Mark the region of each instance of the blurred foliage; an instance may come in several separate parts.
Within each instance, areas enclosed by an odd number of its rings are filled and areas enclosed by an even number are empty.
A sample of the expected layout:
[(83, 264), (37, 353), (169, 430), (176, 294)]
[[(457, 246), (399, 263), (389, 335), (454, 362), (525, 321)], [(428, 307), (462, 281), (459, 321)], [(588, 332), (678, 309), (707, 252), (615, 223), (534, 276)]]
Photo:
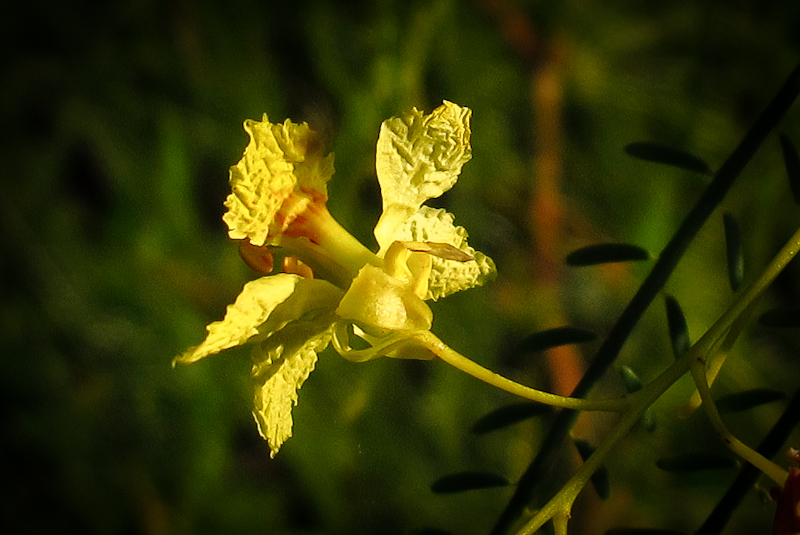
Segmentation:
[[(294, 437), (272, 461), (252, 422), (247, 351), (173, 371), (170, 359), (202, 338), (204, 325), (217, 318), (252, 274), (240, 259), (221, 222), (228, 167), (238, 160), (246, 142), (244, 118), (305, 121), (324, 135), (337, 160), (330, 204), (333, 214), (366, 244), (381, 208), (373, 168), (379, 122), (413, 105), (428, 112), (445, 99), (473, 108), (473, 156), (456, 188), (439, 199), (471, 233), (471, 245), (495, 257), (501, 275), (496, 283), (434, 304), (434, 331), (457, 350), (524, 383), (568, 393), (597, 343), (541, 356), (512, 351), (531, 332), (568, 324), (604, 333), (646, 272), (647, 263), (566, 269), (562, 259), (576, 247), (603, 241), (631, 242), (657, 254), (708, 178), (631, 158), (622, 149), (632, 141), (653, 141), (698, 155), (714, 168), (726, 157), (800, 57), (800, 2), (667, 2), (620, 0), (606, 2), (511, 0), (216, 2), (132, 2), (19, 2), (0, 19), (2, 194), (0, 198), (0, 350), (2, 533), (408, 533), (430, 527), (463, 534), (488, 532), (514, 489), (490, 489), (449, 496), (431, 494), (430, 484), (446, 474), (467, 470), (498, 472), (513, 482), (535, 453), (549, 415), (482, 437), (469, 432), (481, 415), (516, 400), (436, 362), (389, 361), (352, 365), (328, 350), (300, 394)], [(617, 526), (650, 526), (691, 532), (701, 523), (734, 475), (723, 470), (689, 477), (656, 469), (656, 459), (699, 451), (725, 453), (701, 414), (685, 422), (674, 415), (691, 390), (687, 380), (655, 407), (658, 426), (653, 434), (635, 433), (608, 466), (612, 496), (603, 503), (588, 489), (575, 506), (572, 533), (596, 534)], [(739, 222), (747, 282), (795, 229), (797, 217), (776, 133), (754, 159), (724, 204)], [(685, 312), (691, 337), (699, 336), (730, 301), (721, 212), (702, 233), (667, 286)], [(795, 330), (750, 326), (715, 389), (720, 395), (760, 386), (788, 393), (798, 388), (800, 339)], [(646, 382), (673, 359), (663, 306), (652, 306), (619, 358)], [(734, 433), (755, 446), (786, 404), (778, 401), (726, 418)], [(766, 533), (774, 508), (752, 491), (726, 533)], [(798, 306), (800, 266), (790, 265), (762, 306)], [(610, 421), (597, 417), (580, 420), (575, 437), (597, 443)], [(798, 109), (781, 126), (781, 133), (800, 144)], [(565, 480), (579, 458), (568, 450), (561, 462)], [(614, 372), (600, 390), (616, 394), (623, 388)]]

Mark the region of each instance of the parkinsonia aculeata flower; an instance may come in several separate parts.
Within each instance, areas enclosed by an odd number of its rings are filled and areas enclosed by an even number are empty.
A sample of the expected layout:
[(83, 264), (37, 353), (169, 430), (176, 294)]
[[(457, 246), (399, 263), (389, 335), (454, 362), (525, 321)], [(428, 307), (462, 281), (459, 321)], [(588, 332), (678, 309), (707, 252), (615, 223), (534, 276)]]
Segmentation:
[[(418, 342), (414, 334), (429, 332), (433, 314), (425, 302), (485, 283), (497, 273), (491, 259), (467, 245), (467, 233), (448, 212), (422, 204), (453, 187), (463, 166), (470, 158), (470, 110), (447, 101), (427, 116), (417, 110), (383, 122), (377, 144), (376, 169), (383, 200), (383, 212), (373, 232), (380, 248), (375, 254), (348, 233), (327, 211), (327, 183), (333, 173), (333, 155), (324, 155), (318, 136), (306, 124), (260, 122), (248, 120), (243, 126), (251, 138), (241, 161), (230, 170), (231, 193), (225, 203), (228, 210), (223, 217), (232, 239), (239, 240), (242, 257), (252, 266), (268, 274), (273, 270), (273, 255), (282, 257), (282, 272), (248, 282), (222, 319), (209, 325), (206, 340), (176, 358), (177, 363), (189, 363), (245, 343), (253, 346), (254, 416), (261, 434), (268, 442), (273, 456), (292, 432), (291, 408), (297, 403), (297, 391), (314, 368), (318, 354), (332, 342), (339, 354), (353, 361), (363, 361), (382, 356), (405, 358), (434, 358), (429, 346)], [(353, 349), (348, 342), (351, 335), (367, 341), (367, 349)]]

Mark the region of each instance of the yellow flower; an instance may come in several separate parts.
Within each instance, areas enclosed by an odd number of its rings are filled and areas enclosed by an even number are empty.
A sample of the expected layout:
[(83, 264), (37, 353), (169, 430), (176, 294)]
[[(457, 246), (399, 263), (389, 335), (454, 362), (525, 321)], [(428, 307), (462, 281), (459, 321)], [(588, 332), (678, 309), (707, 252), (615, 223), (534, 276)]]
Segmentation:
[[(228, 211), (223, 217), (232, 239), (239, 240), (242, 257), (252, 266), (269, 273), (273, 267), (273, 252), (284, 255), (283, 272), (248, 282), (221, 321), (210, 323), (205, 341), (174, 359), (178, 363), (191, 363), (218, 352), (247, 343), (253, 345), (253, 375), (256, 385), (253, 413), (262, 436), (268, 441), (273, 457), (292, 432), (291, 408), (297, 403), (297, 391), (316, 365), (317, 355), (332, 342), (341, 355), (357, 362), (381, 356), (405, 358), (432, 358), (429, 352), (400, 344), (398, 334), (431, 329), (432, 312), (425, 302), (484, 283), (496, 274), (492, 260), (468, 246), (466, 230), (454, 225), (452, 214), (424, 206), (423, 202), (442, 194), (454, 185), (464, 163), (470, 159), (470, 110), (447, 101), (427, 116), (417, 110), (383, 122), (377, 145), (376, 170), (383, 197), (383, 212), (373, 232), (380, 248), (374, 254), (344, 229), (327, 210), (327, 183), (333, 173), (333, 155), (324, 156), (318, 136), (305, 124), (260, 122), (246, 121), (243, 126), (251, 138), (241, 161), (230, 170), (231, 193), (225, 203)], [(346, 342), (351, 333), (369, 342), (371, 348), (353, 351)]]

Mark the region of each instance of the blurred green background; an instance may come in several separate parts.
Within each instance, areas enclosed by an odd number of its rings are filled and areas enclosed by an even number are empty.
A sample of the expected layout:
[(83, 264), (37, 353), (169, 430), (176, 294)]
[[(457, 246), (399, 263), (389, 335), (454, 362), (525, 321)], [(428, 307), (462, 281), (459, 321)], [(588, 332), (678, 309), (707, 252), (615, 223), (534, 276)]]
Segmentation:
[[(515, 400), (439, 363), (383, 360), (353, 365), (328, 350), (301, 391), (293, 436), (273, 461), (251, 418), (248, 350), (234, 351), (188, 367), (170, 368), (172, 357), (197, 342), (254, 273), (244, 266), (221, 221), (229, 167), (239, 160), (247, 140), (241, 126), (245, 118), (305, 121), (323, 134), (338, 169), (329, 187), (331, 212), (367, 245), (381, 206), (374, 171), (374, 147), (381, 121), (413, 106), (429, 111), (445, 99), (473, 108), (473, 157), (456, 188), (432, 204), (448, 208), (469, 231), (471, 245), (495, 258), (501, 276), (494, 284), (434, 303), (434, 330), (442, 339), (481, 363), (527, 384), (567, 393), (597, 344), (544, 356), (515, 354), (514, 344), (531, 332), (568, 323), (606, 333), (648, 268), (648, 263), (567, 270), (561, 260), (573, 248), (600, 241), (634, 242), (657, 254), (708, 180), (701, 176), (632, 159), (621, 150), (630, 141), (652, 140), (696, 153), (715, 167), (722, 162), (800, 58), (800, 2), (505, 0), (222, 2), (140, 0), (117, 2), (27, 2), (5, 7), (0, 18), (2, 192), (0, 196), (0, 433), (0, 532), (9, 533), (249, 534), (410, 533), (431, 527), (459, 534), (487, 533), (512, 493), (512, 487), (443, 497), (428, 490), (434, 479), (461, 470), (495, 471), (514, 481), (536, 452), (549, 417), (485, 436), (473, 436), (468, 429), (483, 413)], [(588, 488), (576, 504), (572, 532), (595, 535), (620, 524), (693, 531), (736, 473), (725, 471), (685, 477), (658, 471), (655, 459), (684, 451), (723, 451), (701, 415), (682, 422), (674, 414), (691, 390), (683, 381), (657, 407), (658, 430), (629, 437), (611, 463), (612, 497), (603, 503)], [(739, 219), (746, 255), (746, 281), (753, 277), (797, 226), (798, 209), (791, 199), (776, 136), (770, 137), (723, 205)], [(720, 212), (700, 235), (666, 289), (682, 302), (695, 340), (730, 303)], [(755, 326), (749, 329), (717, 386), (721, 394), (761, 385), (791, 393), (800, 383), (797, 334)], [(672, 360), (661, 302), (655, 302), (619, 358), (647, 380)], [(778, 402), (726, 420), (745, 441), (756, 445), (786, 404)], [(774, 508), (751, 493), (727, 533), (767, 533)], [(761, 308), (798, 303), (800, 266), (792, 265)], [(575, 436), (597, 442), (611, 421), (607, 416), (581, 419)], [(554, 491), (575, 468), (576, 453), (568, 449), (545, 490)], [(780, 129), (800, 145), (800, 111), (793, 109)], [(618, 394), (621, 387), (613, 371), (599, 393)]]

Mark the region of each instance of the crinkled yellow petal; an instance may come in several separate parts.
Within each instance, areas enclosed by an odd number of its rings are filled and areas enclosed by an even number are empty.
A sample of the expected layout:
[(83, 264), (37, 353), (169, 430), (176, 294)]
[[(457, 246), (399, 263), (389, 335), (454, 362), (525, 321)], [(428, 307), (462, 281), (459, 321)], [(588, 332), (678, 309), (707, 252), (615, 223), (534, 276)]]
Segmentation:
[(279, 274), (272, 276), (264, 277), (248, 282), (233, 304), (228, 306), (223, 320), (212, 323), (207, 326), (208, 335), (201, 344), (188, 350), (175, 359), (175, 363), (187, 364), (195, 362), (207, 356), (243, 344), (260, 333), (259, 329), (267, 320), (273, 311), (293, 294), (298, 283), (304, 279), (296, 275)]
[(332, 334), (332, 316), (328, 315), (328, 321), (299, 321), (291, 323), (254, 348), (253, 357), (255, 362), (252, 373), (255, 383), (254, 404), (253, 415), (261, 435), (268, 443), (274, 458), (281, 446), (292, 434), (293, 422), (291, 412), (298, 401), (297, 392), (314, 368), (317, 360), (317, 355), (329, 344)]
[(425, 115), (415, 108), (402, 116), (389, 119), (382, 124), (377, 146), (376, 169), (383, 200), (383, 213), (373, 232), (383, 253), (395, 239), (396, 229), (428, 199), (438, 197), (454, 185), (463, 165), (471, 158), (470, 133), (471, 110), (446, 101), (429, 115)]
[(492, 259), (468, 245), (466, 229), (454, 225), (454, 216), (442, 209), (435, 209), (423, 206), (414, 214), (406, 219), (397, 230), (396, 240), (406, 242), (429, 242), (449, 244), (462, 252), (465, 256), (473, 260), (465, 260), (452, 252), (447, 255), (431, 254), (432, 264), (428, 285), (428, 291), (425, 299), (435, 300), (458, 291), (484, 284), (496, 276), (496, 268)]
[(325, 157), (319, 136), (304, 123), (296, 124), (288, 120), (281, 124), (271, 124), (265, 114), (262, 121), (246, 120), (243, 126), (251, 138), (241, 160), (230, 169), (230, 183), (232, 190), (225, 203), (228, 211), (223, 218), (229, 229), (229, 236), (234, 239), (248, 239), (256, 247), (273, 242), (312, 203), (325, 203), (327, 199), (327, 183), (334, 171), (332, 154)]

